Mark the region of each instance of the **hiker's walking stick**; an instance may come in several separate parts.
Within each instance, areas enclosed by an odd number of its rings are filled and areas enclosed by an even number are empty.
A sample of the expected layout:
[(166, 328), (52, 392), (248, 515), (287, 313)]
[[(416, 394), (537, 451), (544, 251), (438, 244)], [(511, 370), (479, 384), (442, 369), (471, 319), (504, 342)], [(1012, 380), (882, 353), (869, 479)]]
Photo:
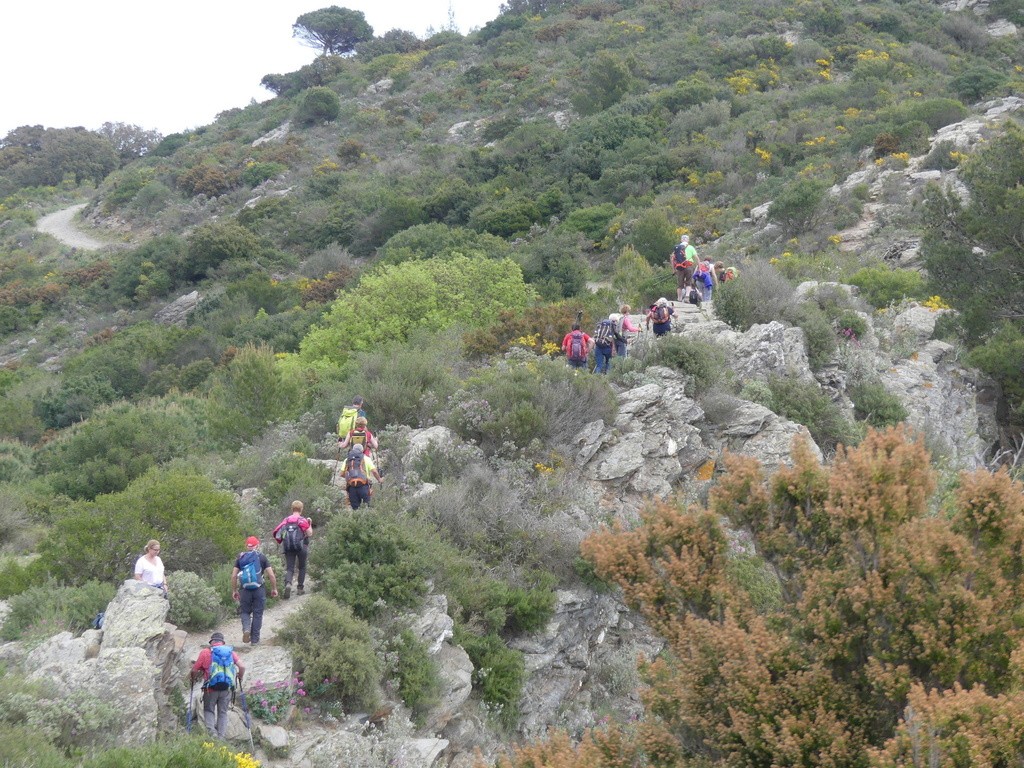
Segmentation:
[(251, 727), (251, 717), (249, 709), (247, 705), (246, 697), (244, 692), (239, 686), (239, 691), (242, 707), (245, 717), (245, 721), (250, 743), (251, 753), (255, 758), (255, 750)]
[(194, 694), (195, 680), (193, 679), (191, 685), (187, 708), (186, 719), (186, 732), (190, 734), (192, 723), (192, 713)]

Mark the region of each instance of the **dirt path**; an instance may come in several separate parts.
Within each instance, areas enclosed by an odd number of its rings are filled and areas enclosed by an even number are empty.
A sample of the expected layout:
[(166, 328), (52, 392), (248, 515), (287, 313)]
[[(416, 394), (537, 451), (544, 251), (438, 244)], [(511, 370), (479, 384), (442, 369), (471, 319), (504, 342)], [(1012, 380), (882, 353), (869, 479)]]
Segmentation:
[(47, 215), (38, 220), (36, 227), (39, 231), (50, 235), (66, 245), (83, 250), (95, 250), (103, 248), (106, 244), (89, 236), (78, 229), (73, 222), (75, 215), (87, 205), (83, 203)]

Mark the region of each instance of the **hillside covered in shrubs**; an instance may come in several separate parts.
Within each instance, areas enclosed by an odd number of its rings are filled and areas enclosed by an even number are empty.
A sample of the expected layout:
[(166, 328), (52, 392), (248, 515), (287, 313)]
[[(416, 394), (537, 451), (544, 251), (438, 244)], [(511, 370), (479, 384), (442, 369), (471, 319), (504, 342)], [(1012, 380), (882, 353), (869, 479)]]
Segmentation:
[[(1024, 132), (1013, 113), (982, 125), (970, 147), (935, 135), (1024, 90), (1023, 8), (1009, 0), (953, 11), (938, 3), (807, 1), (711, 3), (644, 0), (509, 0), (498, 19), (464, 36), (449, 29), (422, 40), (400, 29), (362, 35), (352, 55), (327, 52), (296, 72), (266, 74), (267, 101), (222, 113), (212, 125), (172, 136), (109, 122), (97, 131), (24, 125), (0, 139), (0, 592), (10, 611), (0, 630), (4, 640), (34, 643), (62, 629), (80, 633), (111, 598), (149, 538), (162, 540), (175, 624), (206, 630), (230, 614), (230, 565), (246, 535), (271, 531), (295, 499), (303, 499), (317, 529), (310, 574), (321, 587), (280, 638), (293, 649), (324, 645), (312, 668), (362, 671), (315, 692), (324, 707), (375, 709), (389, 695), (417, 720), (436, 702), (436, 669), (400, 618), (434, 592), (445, 595), (456, 639), (474, 663), (474, 694), (494, 739), (517, 742), (525, 666), (513, 640), (545, 628), (560, 589), (617, 590), (666, 645), (617, 688), (642, 687), (643, 719), (575, 729), (507, 758), (508, 765), (920, 765), (918, 754), (941, 754), (944, 765), (1012, 764), (1024, 751), (1019, 730), (1019, 530), (1024, 512), (1015, 475), (1024, 418)], [(797, 445), (793, 465), (771, 476), (738, 459), (715, 474), (709, 496), (685, 477), (627, 526), (575, 472), (582, 427), (616, 421), (619, 393), (644, 384), (654, 365), (678, 372), (711, 419), (725, 401), (742, 397), (806, 427), (827, 460), (822, 467)], [(610, 376), (572, 375), (558, 345), (580, 312), (586, 329), (627, 303), (637, 312), (674, 291), (667, 255), (683, 233), (711, 260), (739, 268), (739, 278), (714, 289), (714, 314), (738, 333), (772, 322), (798, 329), (813, 381), (781, 376), (753, 382), (729, 373), (721, 346), (677, 333), (613, 362)], [(991, 382), (1000, 438), (980, 463), (1007, 467), (965, 476), (928, 436), (900, 429), (908, 410), (856, 350), (913, 301), (940, 314), (933, 336)], [(15, 761), (28, 743), (54, 765), (118, 765), (94, 701), (64, 702), (11, 667), (0, 684), (0, 756)], [(351, 513), (323, 461), (338, 458), (333, 431), (342, 406), (362, 394), (387, 475), (369, 513)], [(109, 244), (98, 250), (71, 249), (35, 228), (42, 215), (85, 202), (77, 225)], [(410, 451), (413, 430), (450, 429), (451, 442), (427, 451)], [(884, 352), (897, 361), (919, 350), (893, 329)], [(907, 194), (895, 176), (935, 172)], [(842, 398), (823, 383), (838, 365), (843, 371)], [(737, 530), (752, 541), (744, 560), (729, 543)], [(796, 290), (806, 280), (856, 287)], [(194, 291), (185, 311), (166, 311)], [(868, 238), (848, 234), (868, 221)]]

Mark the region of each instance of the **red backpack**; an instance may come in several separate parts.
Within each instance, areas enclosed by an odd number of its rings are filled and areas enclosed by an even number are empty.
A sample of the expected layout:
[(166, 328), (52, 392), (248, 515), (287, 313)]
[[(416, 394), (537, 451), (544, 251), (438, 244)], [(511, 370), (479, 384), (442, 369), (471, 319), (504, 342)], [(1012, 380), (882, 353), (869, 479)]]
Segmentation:
[(582, 331), (575, 330), (571, 332), (569, 348), (567, 356), (570, 361), (578, 362), (587, 360), (587, 353), (586, 344), (584, 340)]

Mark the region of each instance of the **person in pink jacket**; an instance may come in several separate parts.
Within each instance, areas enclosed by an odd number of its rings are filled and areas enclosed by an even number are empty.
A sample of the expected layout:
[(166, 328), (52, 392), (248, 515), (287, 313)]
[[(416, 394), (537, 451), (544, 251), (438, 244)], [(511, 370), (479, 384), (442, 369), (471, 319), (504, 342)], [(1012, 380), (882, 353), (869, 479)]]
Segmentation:
[(629, 338), (626, 333), (633, 333), (638, 334), (642, 329), (634, 325), (630, 317), (631, 307), (625, 304), (620, 307), (620, 314), (609, 316), (616, 321), (615, 349), (614, 356), (626, 357), (628, 353), (628, 342)]

